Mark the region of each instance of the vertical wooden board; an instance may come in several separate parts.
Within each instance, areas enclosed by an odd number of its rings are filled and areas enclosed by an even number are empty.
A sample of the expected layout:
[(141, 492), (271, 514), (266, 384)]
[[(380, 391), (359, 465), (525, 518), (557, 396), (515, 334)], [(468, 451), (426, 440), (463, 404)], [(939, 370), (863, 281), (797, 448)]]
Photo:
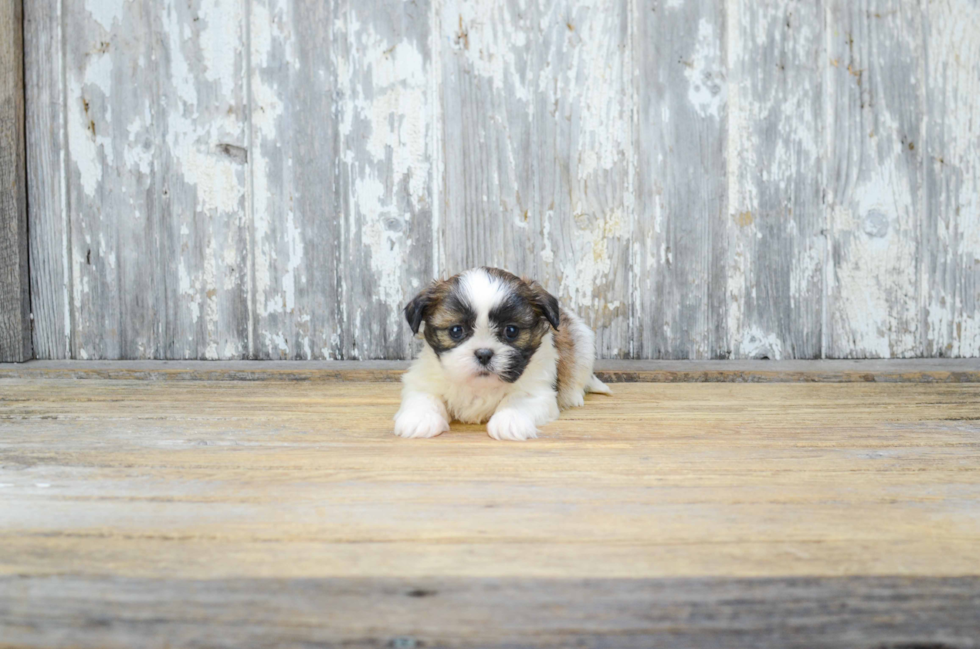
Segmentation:
[(23, 31), (23, 8), (21, 0), (0, 0), (0, 362), (21, 362), (32, 358), (28, 264), (27, 199), (24, 121)]
[(538, 36), (535, 7), (519, 1), (445, 0), (438, 14), (442, 99), (443, 187), (441, 234), (445, 263), (442, 275), (448, 276), (474, 266), (491, 265), (542, 278), (543, 274), (541, 233), (543, 224), (534, 202), (535, 181), (532, 148), (536, 145), (532, 129), (534, 109), (534, 51)]
[(726, 251), (729, 215), (726, 174), (727, 84), (725, 11), (721, 0), (669, 1), (661, 2), (635, 2), (633, 45), (637, 103), (635, 133), (636, 181), (636, 223), (633, 246), (634, 357), (643, 358), (703, 359), (729, 357), (726, 288), (728, 284)]
[(33, 0), (25, 4), (25, 74), (28, 201), (29, 215), (31, 293), (34, 355), (40, 359), (62, 359), (71, 357), (71, 330), (69, 228), (65, 166), (66, 154), (62, 41), (61, 0)]
[(67, 128), (72, 247), (73, 355), (79, 358), (237, 358), (247, 355), (247, 262), (244, 7), (240, 0), (199, 0), (176, 2), (69, 0), (64, 5)]
[(411, 335), (406, 333), (400, 310), (405, 301), (431, 277), (431, 161), (428, 64), (429, 11), (426, 3), (270, 2), (255, 0), (251, 6), (253, 147), (255, 151), (253, 202), (255, 229), (255, 355), (260, 358), (403, 358), (410, 354)]
[(342, 262), (338, 269), (344, 297), (342, 357), (351, 359), (410, 358), (413, 337), (402, 316), (403, 305), (433, 277), (433, 166), (438, 164), (439, 153), (433, 146), (435, 124), (432, 118), (438, 88), (432, 81), (430, 26), (432, 15), (428, 1), (406, 2), (399, 0), (362, 0), (345, 2), (344, 28), (347, 56), (339, 82), (346, 100), (342, 105), (345, 199), (347, 207), (342, 244)]
[(251, 118), (253, 253), (253, 356), (262, 359), (343, 358), (341, 286), (337, 273), (345, 217), (341, 187), (344, 150), (340, 140), (339, 122), (346, 97), (336, 83), (346, 61), (346, 51), (338, 43), (343, 22), (336, 2), (310, 3), (297, 0), (250, 0)]
[(596, 331), (600, 357), (629, 355), (630, 276), (629, 262), (633, 207), (630, 171), (632, 93), (627, 1), (619, 0), (558, 2), (446, 2), (441, 11), (445, 169), (443, 232), (447, 274), (478, 265), (494, 265), (537, 278), (568, 307), (581, 314)]
[(922, 160), (925, 81), (922, 14), (919, 5), (898, 0), (829, 0), (827, 33), (829, 56), (827, 88), (826, 201), (832, 265), (827, 288), (827, 326), (825, 350), (826, 357), (906, 357), (920, 355), (918, 262), (923, 195)]
[(803, 0), (731, 0), (727, 3), (729, 66), (728, 89), (728, 284), (727, 288), (729, 345), (734, 358), (817, 358), (821, 356), (822, 330), (823, 275), (825, 250), (821, 163), (823, 139), (824, 16), (822, 3)]
[(923, 354), (929, 356), (980, 357), (980, 3), (967, 0), (952, 0), (948, 2), (931, 2), (926, 5), (926, 57), (928, 64), (925, 93), (928, 118), (925, 154), (925, 208), (921, 250), (923, 305)]
[(540, 242), (541, 280), (570, 308), (581, 315), (597, 333), (597, 353), (605, 359), (630, 356), (630, 243), (633, 222), (632, 147), (632, 55), (629, 38), (629, 0), (568, 1), (554, 3), (543, 0), (538, 3), (537, 26), (542, 35), (530, 34), (535, 74), (531, 88), (533, 101), (534, 209), (541, 221), (541, 233), (533, 233)]

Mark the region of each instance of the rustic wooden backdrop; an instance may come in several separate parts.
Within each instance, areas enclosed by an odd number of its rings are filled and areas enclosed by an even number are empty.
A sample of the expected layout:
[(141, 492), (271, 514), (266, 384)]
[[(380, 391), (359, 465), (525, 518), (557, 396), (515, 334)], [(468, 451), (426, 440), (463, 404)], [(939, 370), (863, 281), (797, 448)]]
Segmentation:
[(975, 356), (980, 354), (980, 6), (978, 0), (477, 0), (33, 0), (24, 3), (30, 274), (34, 353), (38, 358), (404, 358), (414, 345), (399, 309), (428, 279), (479, 264), (499, 265), (538, 277), (597, 328), (602, 356), (648, 358), (759, 358)]
[(23, 14), (20, 0), (0, 0), (0, 363), (26, 360), (32, 357), (31, 341), (28, 261), (25, 144), (24, 139)]

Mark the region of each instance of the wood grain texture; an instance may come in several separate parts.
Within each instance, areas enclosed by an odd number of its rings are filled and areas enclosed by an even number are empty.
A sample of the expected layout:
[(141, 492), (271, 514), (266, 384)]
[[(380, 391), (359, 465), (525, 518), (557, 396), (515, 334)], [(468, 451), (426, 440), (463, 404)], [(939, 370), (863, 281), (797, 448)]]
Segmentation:
[(403, 325), (402, 304), (432, 278), (432, 175), (430, 158), (429, 5), (383, 0), (375, 2), (253, 2), (251, 6), (254, 176), (255, 268), (254, 358), (326, 359), (403, 358), (411, 355), (411, 334)]
[(634, 355), (641, 358), (713, 359), (731, 356), (727, 330), (728, 297), (727, 238), (728, 228), (727, 161), (728, 83), (725, 5), (719, 0), (700, 0), (683, 3), (668, 2), (636, 3), (633, 43), (637, 102), (635, 131), (637, 212), (633, 243)]
[(210, 383), (4, 380), (0, 412), (4, 525), (0, 564), (6, 574), (92, 574), (112, 565), (116, 576), (185, 578), (378, 576), (591, 577), (789, 576), (846, 575), (975, 576), (980, 449), (977, 439), (980, 384), (843, 385), (712, 385), (622, 384), (613, 398), (595, 398), (542, 429), (541, 440), (523, 445), (494, 443), (480, 425), (456, 425), (453, 432), (428, 443), (401, 442), (390, 433), (400, 387), (392, 384)]
[(819, 358), (822, 352), (824, 266), (826, 249), (821, 166), (823, 143), (824, 12), (822, 2), (783, 0), (759, 2), (736, 0), (726, 3), (728, 22), (728, 221), (727, 337), (733, 358)]
[(26, 163), (24, 109), (23, 8), (21, 0), (1, 0), (0, 5), (0, 362), (20, 362), (32, 358), (28, 253)]
[(920, 295), (918, 264), (921, 254), (920, 233), (924, 204), (922, 163), (925, 111), (925, 61), (922, 14), (919, 5), (898, 0), (862, 0), (858, 2), (828, 0), (828, 29), (830, 76), (827, 87), (828, 106), (826, 202), (829, 218), (832, 273), (827, 289), (828, 327), (825, 357), (904, 357), (920, 355), (919, 305)]
[(200, 0), (185, 2), (29, 2), (26, 45), (34, 337), (39, 358), (176, 359), (404, 359), (418, 348), (400, 317), (400, 307), (430, 279), (487, 263), (536, 277), (595, 328), (600, 357), (641, 359), (967, 357), (980, 356), (980, 209), (977, 68), (980, 26), (974, 1), (727, 0), (398, 1)]
[(37, 358), (62, 359), (72, 357), (70, 227), (66, 170), (67, 151), (65, 107), (62, 4), (60, 0), (33, 0), (24, 3), (25, 19), (24, 60), (26, 92), (27, 182), (28, 189), (31, 295), (33, 325), (33, 346)]
[(305, 579), (154, 580), (87, 577), (12, 576), (0, 579), (0, 626), (8, 647), (88, 647), (99, 649), (188, 646), (274, 648), (298, 646), (335, 647), (617, 647), (621, 648), (788, 649), (895, 648), (966, 649), (979, 646), (980, 578), (624, 579)]
[(444, 149), (444, 212), (440, 226), (445, 248), (444, 276), (478, 265), (496, 265), (524, 275), (541, 276), (541, 242), (536, 234), (544, 228), (541, 216), (535, 208), (534, 163), (532, 155), (536, 93), (536, 71), (537, 3), (529, 5), (518, 2), (453, 2), (444, 2), (439, 16), (442, 101), (442, 141)]
[(923, 160), (925, 168), (924, 205), (920, 252), (921, 354), (929, 356), (980, 356), (980, 101), (975, 100), (980, 94), (980, 6), (975, 1), (929, 2), (925, 6), (927, 65), (924, 82), (928, 119)]
[(629, 7), (627, 0), (568, 2), (445, 2), (440, 12), (445, 192), (441, 239), (447, 273), (479, 265), (500, 266), (537, 279), (597, 331), (597, 346), (604, 357), (629, 356), (630, 276), (629, 259), (633, 212), (631, 173), (631, 85)]
[(399, 392), (397, 384), (221, 383), (1, 379), (0, 388), (0, 634), (16, 646), (121, 646), (152, 627), (153, 642), (254, 645), (371, 640), (370, 647), (404, 635), (433, 639), (432, 645), (492, 643), (562, 645), (567, 637), (661, 638), (682, 647), (745, 638), (745, 646), (863, 646), (914, 640), (943, 641), (954, 647), (976, 646), (980, 524), (980, 384), (840, 385), (617, 385), (613, 397), (594, 397), (542, 429), (543, 438), (522, 445), (493, 442), (481, 427), (457, 425), (451, 433), (425, 442), (395, 439), (390, 430)]
[(250, 357), (263, 359), (332, 358), (342, 357), (342, 289), (338, 274), (345, 209), (340, 124), (347, 96), (343, 94), (337, 80), (347, 55), (335, 25), (342, 23), (336, 2), (310, 3), (255, 0), (249, 3), (251, 135), (249, 170), (251, 177), (252, 240)]
[(346, 74), (341, 82), (348, 98), (342, 123), (345, 157), (346, 208), (342, 261), (337, 273), (344, 290), (343, 303), (344, 333), (341, 359), (411, 358), (412, 335), (401, 311), (408, 300), (433, 278), (433, 240), (434, 164), (439, 160), (433, 144), (435, 125), (431, 117), (438, 94), (431, 58), (431, 7), (428, 1), (364, 0), (349, 2), (346, 7)]
[(246, 143), (245, 4), (237, 0), (105, 3), (94, 0), (72, 0), (64, 4), (64, 22), (70, 33), (65, 49), (72, 252), (73, 358), (233, 358), (247, 356), (247, 247), (245, 147)]

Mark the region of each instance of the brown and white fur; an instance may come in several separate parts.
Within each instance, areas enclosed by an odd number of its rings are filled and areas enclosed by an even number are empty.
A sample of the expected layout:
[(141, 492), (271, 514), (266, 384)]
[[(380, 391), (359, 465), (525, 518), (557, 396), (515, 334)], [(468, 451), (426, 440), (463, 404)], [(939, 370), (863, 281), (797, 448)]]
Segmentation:
[(488, 435), (497, 440), (524, 440), (537, 437), (538, 427), (558, 418), (559, 410), (583, 405), (585, 392), (611, 393), (594, 374), (595, 335), (577, 315), (560, 308), (557, 300), (539, 285), (497, 268), (477, 268), (429, 285), (406, 306), (405, 315), (415, 335), (422, 331), (426, 345), (403, 378), (402, 404), (395, 418), (395, 434), (407, 438), (431, 438), (449, 430), (449, 422), (487, 423)]

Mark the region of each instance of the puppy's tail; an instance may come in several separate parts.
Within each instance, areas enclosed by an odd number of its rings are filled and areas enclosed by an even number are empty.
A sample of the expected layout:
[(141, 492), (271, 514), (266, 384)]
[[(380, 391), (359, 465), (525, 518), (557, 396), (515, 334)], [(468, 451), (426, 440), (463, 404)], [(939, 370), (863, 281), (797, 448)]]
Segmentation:
[(588, 381), (585, 387), (585, 391), (588, 393), (595, 393), (607, 395), (611, 395), (612, 393), (611, 389), (593, 374)]

